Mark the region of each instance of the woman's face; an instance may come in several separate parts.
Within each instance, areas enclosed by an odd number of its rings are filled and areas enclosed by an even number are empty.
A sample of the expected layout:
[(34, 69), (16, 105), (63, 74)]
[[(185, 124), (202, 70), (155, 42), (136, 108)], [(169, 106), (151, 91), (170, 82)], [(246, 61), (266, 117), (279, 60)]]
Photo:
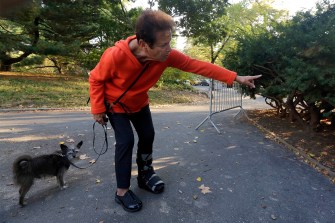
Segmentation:
[(160, 61), (161, 62), (165, 61), (168, 57), (169, 53), (171, 52), (171, 48), (170, 44), (172, 36), (171, 30), (167, 30), (165, 31), (161, 31), (156, 33), (156, 41), (154, 45), (150, 48), (150, 47), (147, 43), (146, 45), (147, 47), (145, 48), (146, 50), (147, 55), (150, 60)]

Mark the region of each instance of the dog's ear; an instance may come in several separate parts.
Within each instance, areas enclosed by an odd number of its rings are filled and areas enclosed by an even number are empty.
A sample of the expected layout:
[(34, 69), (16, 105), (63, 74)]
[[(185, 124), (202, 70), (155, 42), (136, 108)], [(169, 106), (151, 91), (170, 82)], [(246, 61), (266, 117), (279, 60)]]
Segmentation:
[(76, 148), (77, 146), (77, 149), (80, 149), (83, 143), (83, 141), (81, 141), (77, 144)]
[(68, 148), (65, 144), (61, 143), (60, 145), (62, 152), (66, 152), (68, 149)]

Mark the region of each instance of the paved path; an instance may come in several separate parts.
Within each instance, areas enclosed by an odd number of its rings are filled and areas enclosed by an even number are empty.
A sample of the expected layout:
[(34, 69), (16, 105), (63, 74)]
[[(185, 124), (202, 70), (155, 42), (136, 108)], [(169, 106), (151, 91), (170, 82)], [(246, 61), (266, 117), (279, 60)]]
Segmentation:
[[(297, 159), (295, 155), (278, 144), (266, 138), (257, 128), (242, 120), (233, 118), (237, 111), (229, 111), (215, 115), (213, 120), (223, 134), (219, 135), (209, 123), (203, 124), (198, 132), (193, 129), (207, 116), (207, 106), (165, 106), (152, 109), (156, 132), (154, 155), (156, 170), (166, 183), (166, 191), (160, 195), (155, 195), (137, 188), (135, 165), (132, 181), (132, 189), (142, 200), (144, 204), (143, 209), (137, 213), (127, 213), (114, 202), (115, 180), (113, 161), (113, 149), (109, 150), (92, 168), (80, 170), (71, 167), (65, 177), (69, 187), (61, 192), (57, 187), (55, 178), (38, 180), (28, 194), (28, 205), (21, 209), (18, 204), (18, 189), (12, 185), (11, 172), (12, 161), (21, 153), (42, 154), (58, 149), (58, 142), (71, 139), (85, 141), (81, 152), (93, 158), (96, 156), (92, 148), (92, 116), (86, 111), (76, 112), (53, 111), (45, 112), (16, 112), (0, 113), (0, 162), (2, 167), (0, 171), (0, 223), (28, 222), (33, 223), (46, 222), (97, 223), (102, 222), (135, 223), (155, 222), (159, 223), (196, 222), (240, 223), (245, 222), (266, 223), (270, 222), (283, 223), (333, 223), (335, 218), (335, 187), (330, 181), (310, 167)], [(101, 146), (103, 136), (102, 127), (97, 127), (97, 147)], [(202, 184), (210, 189), (211, 193), (203, 194), (199, 188)], [(87, 166), (89, 159), (76, 161), (77, 165)], [(113, 137), (109, 137), (110, 147), (114, 142)], [(112, 135), (111, 129), (108, 135)], [(201, 178), (201, 182), (196, 180)]]

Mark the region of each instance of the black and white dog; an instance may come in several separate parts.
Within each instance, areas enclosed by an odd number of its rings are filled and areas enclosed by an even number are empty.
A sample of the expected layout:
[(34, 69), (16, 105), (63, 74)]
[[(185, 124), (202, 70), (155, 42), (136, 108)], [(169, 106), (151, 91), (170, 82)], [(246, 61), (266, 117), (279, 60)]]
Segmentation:
[(60, 144), (61, 150), (57, 151), (53, 154), (43, 155), (35, 157), (32, 157), (28, 155), (23, 155), (19, 157), (14, 161), (13, 165), (13, 169), (14, 181), (16, 185), (20, 186), (19, 193), (20, 195), (19, 200), (19, 204), (24, 207), (24, 198), (34, 182), (34, 178), (39, 178), (49, 176), (56, 176), (61, 189), (66, 188), (63, 177), (64, 177), (64, 173), (68, 170), (71, 164), (71, 159), (75, 158), (79, 150), (83, 143), (81, 140), (76, 146), (76, 148), (70, 148), (64, 144)]

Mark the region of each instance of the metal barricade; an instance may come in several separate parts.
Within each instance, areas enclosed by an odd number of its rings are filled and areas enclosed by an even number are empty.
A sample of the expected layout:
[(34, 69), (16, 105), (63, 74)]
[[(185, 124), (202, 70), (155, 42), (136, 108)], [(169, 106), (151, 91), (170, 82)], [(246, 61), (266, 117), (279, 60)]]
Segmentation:
[(240, 84), (236, 82), (235, 82), (231, 85), (226, 85), (228, 84), (222, 82), (216, 81), (212, 79), (210, 83), (209, 97), (210, 97), (209, 113), (207, 117), (195, 128), (197, 130), (204, 122), (208, 120), (213, 126), (217, 131), (218, 133), (222, 133), (220, 131), (211, 119), (214, 114), (229, 110), (236, 108), (240, 108), (239, 112), (233, 117), (236, 117), (241, 111), (244, 112), (243, 108), (242, 107), (242, 89)]

